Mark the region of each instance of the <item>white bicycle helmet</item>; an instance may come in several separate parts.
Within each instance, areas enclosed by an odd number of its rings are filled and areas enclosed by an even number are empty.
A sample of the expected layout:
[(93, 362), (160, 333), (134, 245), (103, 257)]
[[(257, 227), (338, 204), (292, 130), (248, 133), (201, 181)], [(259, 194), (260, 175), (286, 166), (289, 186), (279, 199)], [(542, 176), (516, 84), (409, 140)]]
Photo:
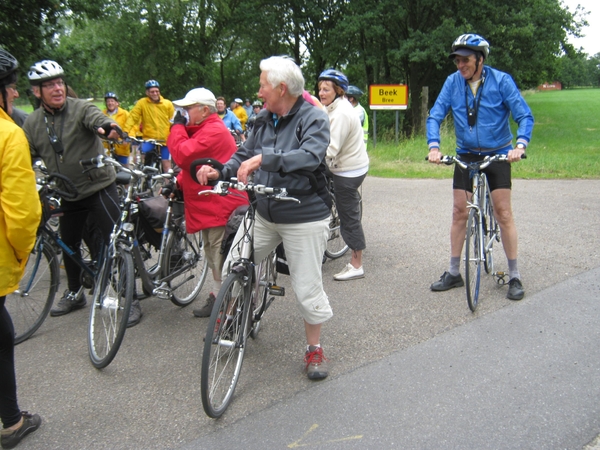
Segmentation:
[(463, 34), (456, 39), (452, 45), (452, 52), (449, 56), (450, 59), (454, 58), (454, 56), (459, 55), (463, 56), (460, 51), (462, 49), (468, 49), (472, 51), (479, 52), (484, 56), (484, 60), (488, 58), (490, 51), (489, 47), (490, 47), (489, 43), (485, 39), (479, 35), (475, 34)]
[(40, 85), (42, 82), (53, 79), (58, 78), (64, 78), (64, 71), (62, 67), (57, 63), (53, 61), (49, 60), (43, 60), (32, 65), (28, 73), (28, 78), (31, 85), (36, 86)]

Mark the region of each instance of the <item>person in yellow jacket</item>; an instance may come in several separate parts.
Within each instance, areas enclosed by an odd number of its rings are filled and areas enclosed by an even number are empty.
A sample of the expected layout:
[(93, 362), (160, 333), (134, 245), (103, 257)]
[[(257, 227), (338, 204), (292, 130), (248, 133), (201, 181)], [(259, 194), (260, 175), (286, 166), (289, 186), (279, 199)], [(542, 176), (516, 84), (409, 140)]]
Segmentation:
[[(106, 108), (102, 112), (109, 117), (123, 129), (129, 117), (129, 112), (126, 110), (120, 107), (117, 95), (113, 92), (107, 92), (104, 96)], [(114, 144), (115, 151), (117, 160), (127, 168), (129, 164), (130, 148), (130, 144)], [(109, 148), (109, 144), (105, 141), (102, 143), (107, 150)]]
[[(153, 139), (165, 143), (170, 133), (171, 120), (174, 115), (175, 110), (172, 102), (162, 97), (160, 93), (160, 84), (155, 80), (150, 80), (145, 83), (146, 91), (146, 97), (137, 101), (135, 106), (130, 112), (129, 117), (125, 125), (125, 130), (128, 134), (133, 135), (137, 133), (139, 124), (141, 126), (143, 139), (148, 140)], [(161, 145), (161, 155), (163, 171), (168, 171), (171, 167), (170, 155), (166, 145)], [(153, 149), (153, 145), (142, 145), (142, 152), (145, 153)]]
[(13, 448), (28, 434), (38, 429), (41, 423), (41, 416), (21, 411), (18, 406), (14, 358), (14, 330), (13, 323), (5, 305), (6, 296), (16, 290), (23, 275), (29, 254), (35, 242), (36, 234), (40, 222), (41, 208), (35, 183), (35, 176), (32, 169), (28, 141), (23, 131), (11, 118), (14, 99), (19, 96), (16, 88), (18, 61), (9, 53), (0, 48), (0, 162), (0, 251), (0, 418), (3, 424), (0, 440), (2, 448)]
[(242, 129), (245, 133), (246, 130), (246, 124), (248, 120), (248, 116), (243, 106), (243, 102), (241, 98), (236, 98), (232, 104), (232, 111), (240, 121)]

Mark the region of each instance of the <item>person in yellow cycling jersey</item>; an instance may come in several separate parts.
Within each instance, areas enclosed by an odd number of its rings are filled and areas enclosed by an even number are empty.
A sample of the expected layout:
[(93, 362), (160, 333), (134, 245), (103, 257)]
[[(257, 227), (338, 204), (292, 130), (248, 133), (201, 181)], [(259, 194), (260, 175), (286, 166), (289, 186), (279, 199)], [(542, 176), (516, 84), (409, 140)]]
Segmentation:
[(248, 116), (243, 106), (243, 102), (241, 98), (236, 98), (231, 106), (233, 112), (239, 120), (241, 124), (243, 131), (246, 131), (246, 124), (248, 120)]
[[(171, 119), (174, 115), (175, 110), (172, 102), (161, 96), (159, 83), (155, 80), (150, 80), (145, 83), (146, 91), (146, 97), (139, 100), (131, 111), (128, 119), (125, 125), (125, 131), (131, 135), (137, 134), (137, 128), (141, 123), (142, 133), (142, 138), (145, 140), (153, 139), (165, 143), (170, 133)], [(168, 171), (171, 167), (170, 155), (166, 145), (161, 145), (161, 155), (163, 171)], [(147, 152), (153, 149), (153, 145), (142, 145), (142, 152)]]
[[(123, 128), (124, 128), (130, 113), (126, 110), (120, 107), (118, 99), (116, 94), (112, 92), (107, 92), (104, 97), (106, 108), (102, 112), (109, 117)], [(129, 163), (130, 149), (130, 144), (115, 144), (114, 149), (115, 147), (116, 159), (127, 168)], [(105, 148), (109, 148), (108, 144), (105, 141), (103, 144)]]

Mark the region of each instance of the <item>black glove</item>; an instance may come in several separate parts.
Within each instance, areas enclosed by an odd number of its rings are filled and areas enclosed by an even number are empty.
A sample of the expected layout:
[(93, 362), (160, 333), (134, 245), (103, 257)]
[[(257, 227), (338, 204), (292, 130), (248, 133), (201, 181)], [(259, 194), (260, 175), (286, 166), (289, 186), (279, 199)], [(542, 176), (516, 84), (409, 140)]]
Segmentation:
[(175, 115), (173, 119), (173, 123), (172, 126), (174, 126), (178, 124), (184, 125), (184, 127), (187, 123), (187, 121), (186, 117), (181, 114), (181, 111), (178, 110)]
[(160, 194), (166, 198), (167, 198), (170, 196), (174, 189), (174, 183), (170, 182), (165, 183), (161, 189)]

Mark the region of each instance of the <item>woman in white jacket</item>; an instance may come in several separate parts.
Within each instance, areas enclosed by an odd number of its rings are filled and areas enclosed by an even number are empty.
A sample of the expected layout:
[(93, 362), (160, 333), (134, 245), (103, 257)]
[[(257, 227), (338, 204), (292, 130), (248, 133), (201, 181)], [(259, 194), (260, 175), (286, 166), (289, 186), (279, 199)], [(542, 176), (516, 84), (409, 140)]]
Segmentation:
[(342, 73), (333, 69), (327, 69), (319, 75), (319, 95), (321, 102), (326, 108), (330, 121), (330, 141), (326, 157), (327, 166), (332, 173), (337, 207), (340, 219), (342, 237), (352, 251), (351, 261), (346, 266), (343, 271), (334, 276), (335, 280), (342, 281), (365, 277), (362, 262), (362, 252), (366, 247), (365, 238), (361, 222), (359, 189), (368, 171), (369, 161), (363, 138), (363, 132), (358, 115), (351, 104), (345, 96), (349, 83), (347, 77)]

